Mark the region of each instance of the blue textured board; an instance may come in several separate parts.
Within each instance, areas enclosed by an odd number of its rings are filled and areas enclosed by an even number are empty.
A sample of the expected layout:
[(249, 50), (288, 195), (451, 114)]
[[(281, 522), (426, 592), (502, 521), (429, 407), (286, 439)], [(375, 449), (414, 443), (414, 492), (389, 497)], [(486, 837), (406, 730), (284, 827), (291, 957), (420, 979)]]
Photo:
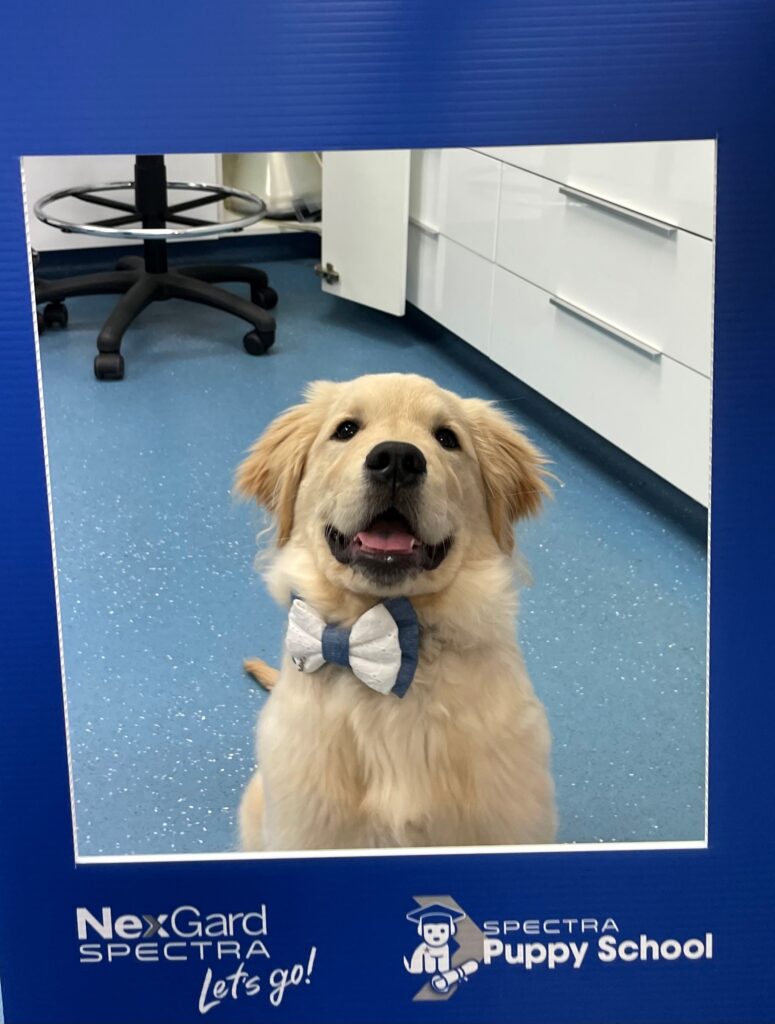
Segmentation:
[[(775, 14), (767, 1), (491, 2), (464, 4), (285, 0), (260, 4), (138, 3), (120, 11), (88, 3), (19, 5), (4, 11), (0, 173), (0, 430), (3, 707), (0, 753), (0, 979), (8, 1024), (132, 1024), (193, 1021), (214, 998), (215, 982), (238, 968), (234, 950), (196, 944), (193, 909), (165, 918), (177, 907), (254, 916), (232, 919), (244, 958), (252, 937), (266, 946), (246, 960), (256, 995), (237, 979), (205, 1016), (214, 1020), (370, 1021), (691, 1022), (770, 1022), (773, 992), (771, 726), (775, 702), (770, 674), (772, 548), (773, 320), (775, 293), (772, 100)], [(172, 152), (568, 143), (717, 137), (718, 141), (710, 679), (709, 844), (708, 849), (75, 864), (35, 348), (18, 159), (30, 153)], [(551, 940), (591, 941), (584, 963), (527, 966), (497, 957), (435, 1006), (414, 998), (419, 987), (401, 963), (418, 939), (406, 916), (418, 897), (455, 899), (472, 922), (522, 922), (508, 940), (547, 947)], [(615, 919), (621, 938), (702, 939), (704, 957), (608, 963), (593, 952), (599, 938), (588, 923)], [(100, 928), (118, 960), (80, 963), (77, 907), (90, 946)]]

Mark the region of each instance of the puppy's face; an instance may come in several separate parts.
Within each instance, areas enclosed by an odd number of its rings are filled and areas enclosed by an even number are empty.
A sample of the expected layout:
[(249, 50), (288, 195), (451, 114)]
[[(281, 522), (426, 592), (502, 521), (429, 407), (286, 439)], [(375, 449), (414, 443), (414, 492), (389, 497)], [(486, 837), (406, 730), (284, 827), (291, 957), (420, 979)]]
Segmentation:
[(507, 553), (513, 546), (512, 524), (517, 517), (535, 512), (545, 491), (541, 457), (509, 421), (484, 401), (459, 397), (416, 375), (387, 374), (368, 376), (344, 383), (320, 382), (309, 387), (306, 403), (284, 412), (261, 437), (237, 472), (237, 490), (266, 506), (276, 516), (278, 545), (300, 541), (312, 555), (319, 571), (339, 587), (361, 593), (409, 595), (442, 590), (452, 580), (466, 558), (496, 544)]

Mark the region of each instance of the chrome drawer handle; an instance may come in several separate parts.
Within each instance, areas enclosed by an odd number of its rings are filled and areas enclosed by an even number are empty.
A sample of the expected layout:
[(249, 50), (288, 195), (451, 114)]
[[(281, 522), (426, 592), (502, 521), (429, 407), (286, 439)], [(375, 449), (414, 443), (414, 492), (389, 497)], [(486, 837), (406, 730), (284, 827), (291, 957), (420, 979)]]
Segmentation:
[(559, 192), (563, 195), (633, 221), (643, 226), (651, 228), (667, 235), (674, 235), (678, 228), (672, 224), (608, 201), (593, 195), (568, 186), (559, 186)]
[(556, 296), (551, 295), (549, 299), (550, 303), (562, 311), (577, 318), (636, 350), (651, 359), (658, 360), (662, 354), (662, 350), (628, 333), (597, 317), (584, 309)]
[(411, 215), (408, 216), (409, 223), (416, 227), (424, 233), (431, 237), (435, 238), (439, 236), (440, 232), (438, 228), (434, 226), (422, 221)]

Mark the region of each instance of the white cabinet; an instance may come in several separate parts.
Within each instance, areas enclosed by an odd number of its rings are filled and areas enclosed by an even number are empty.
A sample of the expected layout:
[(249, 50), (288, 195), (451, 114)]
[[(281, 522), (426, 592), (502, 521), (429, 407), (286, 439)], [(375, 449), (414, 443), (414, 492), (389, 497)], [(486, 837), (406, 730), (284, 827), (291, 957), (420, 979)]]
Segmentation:
[(712, 331), (715, 145), (703, 142), (422, 151), (413, 154), (407, 295), (413, 303), (519, 378), (702, 504), (708, 502)]
[(665, 356), (652, 358), (592, 324), (555, 306), (546, 291), (496, 266), (490, 356), (497, 363), (701, 503), (707, 501), (709, 455), (710, 379)]
[(715, 208), (715, 143), (711, 140), (544, 146), (500, 147), (480, 150), (499, 160), (587, 192), (709, 238), (714, 238)]
[(407, 285), (407, 299), (419, 308), (479, 350), (489, 352), (490, 319), (494, 264), (454, 241), (440, 234), (432, 234), (410, 222)]
[(705, 375), (710, 375), (713, 246), (711, 241), (680, 229), (662, 227), (629, 211), (599, 203), (596, 197), (580, 197), (573, 191), (537, 175), (510, 166), (504, 167), (496, 261), (499, 265), (607, 321)]
[(413, 152), (412, 180), (413, 186), (410, 196), (410, 221), (427, 232), (437, 232), (491, 261), (495, 258), (495, 251), (501, 172), (501, 166), (498, 162), (468, 149), (422, 150)]
[[(75, 186), (116, 181), (131, 181), (134, 176), (134, 155), (99, 156), (81, 156), (23, 157), (23, 167), (31, 246), (39, 251), (100, 247), (119, 244), (133, 244), (125, 240), (107, 240), (80, 234), (64, 232), (41, 223), (32, 212), (34, 203), (48, 193)], [(168, 181), (216, 182), (216, 156), (212, 154), (172, 154), (165, 157)], [(66, 199), (52, 207), (52, 213), (75, 222), (84, 222), (112, 216), (111, 211), (76, 199)], [(132, 192), (120, 192), (111, 193), (111, 198), (132, 202)]]
[(323, 279), (323, 291), (397, 315), (404, 314), (407, 277), (407, 232), (409, 201), (410, 150), (388, 151), (352, 151), (324, 153), (322, 163), (322, 194), (324, 225), (321, 247), (321, 266), (332, 266), (337, 276), (332, 280)]

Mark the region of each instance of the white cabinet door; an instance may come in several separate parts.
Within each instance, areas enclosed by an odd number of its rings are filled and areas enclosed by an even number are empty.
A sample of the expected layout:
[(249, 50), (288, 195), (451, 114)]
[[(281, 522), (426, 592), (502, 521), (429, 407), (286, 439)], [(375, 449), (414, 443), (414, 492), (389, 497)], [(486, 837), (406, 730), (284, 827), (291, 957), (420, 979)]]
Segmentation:
[(494, 264), (468, 249), (441, 234), (433, 237), (414, 224), (409, 225), (409, 256), (407, 280), (407, 299), (421, 310), (480, 351), (489, 354), (491, 310)]
[[(94, 156), (40, 156), (23, 158), (23, 164), (31, 246), (39, 251), (85, 248), (132, 244), (125, 239), (105, 240), (91, 236), (64, 232), (48, 226), (37, 220), (33, 212), (34, 203), (48, 193), (75, 186), (134, 179), (134, 155), (98, 155)], [(216, 182), (216, 156), (212, 154), (174, 154), (165, 156), (168, 181)], [(68, 199), (54, 205), (51, 212), (59, 216), (79, 223), (111, 216), (111, 212), (75, 199)], [(132, 202), (132, 193), (113, 192), (111, 198)], [(212, 219), (217, 219), (214, 205)], [(180, 199), (187, 198), (180, 192)]]
[(384, 151), (324, 152), (322, 166), (323, 224), (321, 262), (323, 269), (330, 265), (339, 276), (336, 280), (322, 281), (323, 291), (397, 315), (405, 312), (410, 150), (391, 150)]
[(495, 260), (495, 246), (502, 163), (471, 149), (444, 149), (440, 150), (416, 150), (412, 152), (409, 214), (410, 222), (431, 235), (440, 234), (491, 261)]

